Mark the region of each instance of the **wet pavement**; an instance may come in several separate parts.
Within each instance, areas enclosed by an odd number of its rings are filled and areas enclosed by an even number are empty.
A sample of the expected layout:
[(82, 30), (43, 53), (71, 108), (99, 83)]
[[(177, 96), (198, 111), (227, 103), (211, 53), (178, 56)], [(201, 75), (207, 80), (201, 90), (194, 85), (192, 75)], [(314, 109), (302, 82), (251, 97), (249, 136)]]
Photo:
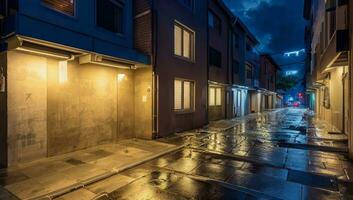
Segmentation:
[(66, 194), (55, 198), (60, 200), (73, 199), (97, 199), (101, 200), (124, 199), (226, 199), (318, 199), (322, 200), (331, 199), (353, 199), (353, 164), (348, 159), (346, 154), (347, 146), (347, 137), (325, 123), (314, 118), (304, 110), (298, 109), (281, 109), (259, 114), (252, 114), (244, 118), (214, 122), (202, 129), (179, 133), (173, 136), (158, 141), (178, 146), (185, 145), (182, 149), (141, 164), (108, 177), (103, 180), (79, 187)]

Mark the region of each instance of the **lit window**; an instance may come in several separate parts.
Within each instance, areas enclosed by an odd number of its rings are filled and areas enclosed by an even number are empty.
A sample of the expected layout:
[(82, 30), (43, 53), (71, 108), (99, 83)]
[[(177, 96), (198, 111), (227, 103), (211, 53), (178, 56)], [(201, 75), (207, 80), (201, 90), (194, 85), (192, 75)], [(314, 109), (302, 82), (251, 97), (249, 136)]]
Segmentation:
[(75, 0), (42, 0), (43, 4), (51, 8), (68, 15), (73, 16), (75, 15)]
[(174, 54), (181, 57), (191, 60), (195, 59), (194, 58), (194, 32), (183, 26), (178, 24), (175, 24), (174, 27)]
[(194, 108), (194, 82), (191, 81), (181, 80), (178, 79), (174, 81), (174, 109), (177, 111), (192, 111)]
[(221, 106), (222, 104), (222, 89), (219, 87), (210, 87), (209, 90), (209, 106)]
[(174, 51), (175, 55), (182, 56), (182, 30), (179, 26), (175, 26), (174, 31), (175, 36), (174, 39)]
[(110, 0), (96, 0), (97, 8), (96, 16), (97, 20), (97, 26), (98, 26), (112, 32), (123, 34), (123, 4), (117, 3), (116, 1)]
[(209, 105), (211, 106), (215, 106), (215, 88), (210, 88), (209, 91)]

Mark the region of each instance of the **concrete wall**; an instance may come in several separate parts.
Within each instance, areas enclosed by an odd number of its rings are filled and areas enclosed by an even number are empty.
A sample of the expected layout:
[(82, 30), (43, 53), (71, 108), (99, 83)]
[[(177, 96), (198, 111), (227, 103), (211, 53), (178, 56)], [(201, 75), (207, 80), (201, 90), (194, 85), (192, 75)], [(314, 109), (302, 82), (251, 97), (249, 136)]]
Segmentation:
[(343, 67), (341, 67), (330, 71), (330, 78), (325, 80), (325, 87), (329, 87), (330, 99), (330, 108), (327, 108), (323, 106), (324, 93), (324, 87), (322, 87), (318, 90), (317, 97), (318, 97), (316, 101), (317, 101), (318, 111), (318, 116), (319, 118), (324, 120), (333, 125), (340, 130), (343, 131), (343, 103), (344, 105), (343, 96), (343, 83), (342, 81)]
[[(30, 54), (19, 53), (18, 51), (9, 51), (8, 56), (9, 91), (8, 102), (9, 116), (8, 120), (9, 154), (9, 165), (30, 161), (49, 156), (57, 155), (106, 143), (110, 143), (129, 138), (152, 138), (152, 100), (151, 96), (152, 74), (151, 68), (143, 68), (135, 70), (127, 70), (110, 67), (106, 67), (93, 64), (79, 65), (77, 60), (67, 62), (67, 81), (61, 83), (59, 77), (63, 74), (59, 69), (59, 61), (51, 58)], [(118, 74), (126, 75), (121, 81), (117, 79)]]
[(137, 138), (152, 139), (152, 101), (152, 68), (145, 68), (143, 69), (139, 69), (135, 71), (135, 77), (134, 81), (135, 89), (135, 120), (134, 124), (135, 132)]
[(8, 52), (8, 135), (8, 161), (10, 165), (20, 162), (24, 162), (33, 160), (43, 158), (47, 155), (47, 59), (42, 57), (33, 56), (26, 54), (22, 54), (15, 52)]

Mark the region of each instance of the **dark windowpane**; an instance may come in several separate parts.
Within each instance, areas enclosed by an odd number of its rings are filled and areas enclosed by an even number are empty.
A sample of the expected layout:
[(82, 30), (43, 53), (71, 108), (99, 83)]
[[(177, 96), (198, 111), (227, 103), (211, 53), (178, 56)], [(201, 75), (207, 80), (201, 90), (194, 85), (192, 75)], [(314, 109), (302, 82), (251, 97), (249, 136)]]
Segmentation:
[(220, 67), (222, 66), (222, 57), (221, 53), (213, 48), (210, 48), (209, 63), (211, 66)]
[(235, 33), (233, 35), (233, 47), (238, 48), (239, 48), (239, 42), (240, 44), (239, 39), (239, 34)]
[(232, 64), (233, 72), (233, 73), (238, 74), (239, 72), (239, 62), (235, 61), (234, 60)]
[(219, 17), (215, 15), (212, 11), (209, 11), (208, 19), (209, 25), (212, 28), (216, 30), (221, 34), (222, 30), (221, 21)]
[(75, 0), (42, 0), (43, 4), (49, 7), (59, 11), (68, 15), (74, 16), (75, 14)]
[(252, 79), (253, 77), (253, 70), (251, 65), (247, 64), (246, 65), (246, 75), (247, 79)]
[(107, 30), (118, 33), (123, 33), (123, 9), (122, 5), (119, 5), (110, 0), (97, 0), (97, 25)]
[(194, 4), (194, 0), (179, 0), (181, 3), (190, 9), (193, 10)]

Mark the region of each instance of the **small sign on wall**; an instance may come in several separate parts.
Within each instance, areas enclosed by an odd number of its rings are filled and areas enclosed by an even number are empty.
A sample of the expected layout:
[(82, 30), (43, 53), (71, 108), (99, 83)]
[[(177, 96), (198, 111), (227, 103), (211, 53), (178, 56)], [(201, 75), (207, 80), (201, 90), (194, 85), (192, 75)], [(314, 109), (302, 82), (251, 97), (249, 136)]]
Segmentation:
[(6, 86), (5, 88), (6, 81), (3, 71), (3, 69), (1, 69), (0, 72), (0, 92), (5, 92), (5, 90)]

